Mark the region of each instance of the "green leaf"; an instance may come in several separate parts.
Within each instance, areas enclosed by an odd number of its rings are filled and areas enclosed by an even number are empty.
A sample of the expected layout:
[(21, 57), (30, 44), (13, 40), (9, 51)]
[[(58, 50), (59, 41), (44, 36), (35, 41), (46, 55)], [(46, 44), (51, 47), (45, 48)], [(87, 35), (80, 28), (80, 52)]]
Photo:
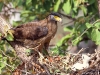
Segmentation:
[(27, 10), (25, 10), (20, 13), (22, 14), (27, 14), (32, 12), (28, 10)]
[(76, 14), (78, 12), (78, 8), (74, 7), (73, 10)]
[(29, 19), (31, 20), (33, 20), (37, 17), (35, 16), (30, 16)]
[(73, 27), (69, 26), (67, 27), (66, 28), (65, 26), (64, 31), (72, 32)]
[[(46, 11), (49, 11), (51, 6), (51, 1), (49, 0), (47, 0), (43, 2), (43, 6)], [(40, 8), (41, 8), (41, 7), (40, 6)], [(42, 10), (43, 12), (43, 9)]]
[[(25, 17), (28, 17), (30, 15), (28, 14), (23, 14), (22, 16), (26, 19)], [(24, 19), (23, 18), (23, 20), (24, 20)]]
[(5, 67), (6, 65), (2, 62), (4, 61), (0, 61), (0, 67), (1, 69)]
[(67, 35), (61, 39), (57, 44), (58, 48), (60, 46), (66, 41), (73, 36), (71, 35)]
[(87, 8), (86, 7), (82, 5), (81, 7), (80, 7), (85, 15), (87, 14)]
[(29, 10), (23, 10), (21, 13), (21, 17), (24, 19), (21, 19), (26, 21), (27, 18), (27, 21), (29, 16), (30, 18), (30, 14), (33, 14), (33, 12)]
[(30, 49), (26, 49), (26, 55), (30, 55), (31, 54), (31, 50)]
[(59, 54), (58, 46), (57, 48), (56, 46), (52, 49), (52, 53), (55, 55)]
[(92, 24), (88, 23), (86, 23), (86, 27), (89, 28), (93, 27), (92, 26)]
[(99, 29), (100, 27), (100, 22), (97, 22), (94, 26)]
[(2, 3), (4, 2), (0, 2), (0, 11), (1, 11), (4, 4)]
[(74, 2), (74, 7), (78, 7), (79, 6), (79, 2), (80, 1), (76, 0), (72, 2)]
[(0, 75), (2, 71), (2, 70), (6, 65), (7, 64), (3, 64), (7, 62), (7, 57), (2, 57), (2, 55), (0, 55)]
[(96, 43), (99, 42), (98, 44), (100, 45), (100, 30), (99, 32), (97, 28), (96, 31), (97, 36), (96, 39)]
[(67, 0), (64, 4), (62, 8), (63, 8), (63, 9), (66, 14), (70, 14), (71, 9), (71, 5), (70, 0)]
[(88, 3), (91, 4), (95, 3), (95, 0), (88, 0)]
[(96, 41), (97, 34), (95, 29), (93, 29), (91, 33), (91, 39), (94, 41)]
[(1, 60), (2, 56), (0, 53), (0, 58)]
[(61, 1), (62, 0), (58, 0), (54, 6), (54, 11), (57, 12), (59, 8)]
[(7, 40), (12, 41), (13, 41), (13, 35), (12, 37), (9, 33), (6, 38)]
[(29, 53), (32, 51), (30, 49), (26, 49), (26, 52)]
[(93, 29), (93, 31), (91, 33), (91, 39), (97, 43), (95, 44), (99, 44), (100, 46), (100, 31), (99, 33), (98, 29)]
[(77, 45), (80, 41), (82, 38), (83, 37), (77, 37), (76, 39), (72, 40), (72, 44), (75, 45)]
[(13, 0), (12, 2), (15, 8), (16, 7), (21, 3), (21, 0)]
[(30, 4), (32, 0), (26, 0), (26, 5), (29, 5)]

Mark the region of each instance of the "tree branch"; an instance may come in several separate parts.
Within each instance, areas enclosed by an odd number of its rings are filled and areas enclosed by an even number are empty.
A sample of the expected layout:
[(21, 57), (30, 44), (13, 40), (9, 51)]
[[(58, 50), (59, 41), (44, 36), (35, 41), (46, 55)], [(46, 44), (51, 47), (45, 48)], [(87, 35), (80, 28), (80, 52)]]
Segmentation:
[(72, 17), (64, 14), (60, 12), (59, 12), (62, 16), (66, 17), (74, 21), (76, 20), (76, 18), (72, 18)]
[[(43, 64), (41, 64), (35, 54), (35, 53), (29, 56), (27, 54), (27, 50), (26, 52), (27, 48), (23, 46), (22, 45), (20, 42), (14, 40), (12, 41), (8, 41), (6, 38), (8, 32), (11, 28), (10, 24), (6, 22), (6, 20), (2, 17), (0, 15), (0, 33), (2, 34), (1, 40), (2, 39), (3, 40), (2, 38), (4, 38), (4, 40), (5, 40), (13, 47), (16, 52), (17, 56), (23, 63), (24, 63), (24, 67), (23, 64), (21, 68), (17, 67), (18, 68), (16, 69), (14, 73), (13, 71), (14, 74), (12, 75), (16, 75), (16, 71), (18, 69), (20, 69), (20, 71), (18, 71), (17, 72), (18, 74), (17, 75), (20, 75), (20, 72), (21, 72), (22, 75), (21, 69), (22, 70), (28, 71), (31, 67), (31, 70), (34, 66), (35, 67), (36, 71), (37, 74), (38, 72), (38, 70), (41, 74), (44, 73), (43, 71), (42, 73), (41, 69), (44, 69), (44, 71), (45, 69), (45, 75), (50, 75), (49, 71), (47, 70), (46, 65), (44, 68)], [(25, 70), (25, 66), (24, 68), (25, 64), (27, 64), (26, 67), (27, 67)], [(34, 65), (31, 63), (36, 63)], [(36, 68), (39, 68), (39, 70), (37, 69)], [(38, 66), (39, 67), (36, 66), (37, 64)], [(30, 65), (32, 66), (29, 66)]]

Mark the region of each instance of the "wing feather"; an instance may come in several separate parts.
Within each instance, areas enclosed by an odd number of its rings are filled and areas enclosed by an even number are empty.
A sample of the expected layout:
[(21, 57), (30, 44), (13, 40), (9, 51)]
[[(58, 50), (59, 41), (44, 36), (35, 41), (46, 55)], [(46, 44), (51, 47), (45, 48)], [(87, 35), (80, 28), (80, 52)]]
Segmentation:
[(35, 40), (43, 37), (47, 35), (48, 33), (48, 28), (45, 26), (38, 25), (37, 23), (31, 22), (23, 25), (21, 25), (19, 26), (14, 29), (14, 38), (17, 39), (26, 39)]

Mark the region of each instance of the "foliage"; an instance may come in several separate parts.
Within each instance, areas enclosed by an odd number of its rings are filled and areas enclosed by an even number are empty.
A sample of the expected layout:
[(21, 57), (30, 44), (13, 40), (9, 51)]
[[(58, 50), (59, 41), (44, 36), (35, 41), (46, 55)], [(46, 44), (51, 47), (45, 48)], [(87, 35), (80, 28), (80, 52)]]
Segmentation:
[[(67, 35), (60, 40), (61, 41), (57, 43), (57, 46), (63, 48), (64, 51), (69, 45), (69, 41), (70, 43), (70, 45), (76, 45), (82, 40), (85, 38), (91, 39), (91, 40), (95, 42), (96, 45), (100, 45), (99, 41), (100, 41), (99, 35), (100, 33), (99, 29), (100, 27), (100, 23), (98, 11), (97, 1), (93, 0), (89, 1), (91, 0), (74, 0), (76, 1), (69, 0), (71, 1), (67, 0), (66, 1), (65, 3), (68, 5), (62, 5), (62, 8), (66, 15), (70, 15), (73, 20), (74, 17), (74, 25), (72, 26), (73, 25), (69, 26), (66, 26), (64, 29), (65, 32), (69, 32), (71, 33)], [(83, 14), (83, 16), (78, 16), (78, 15), (80, 12), (81, 10)], [(68, 9), (64, 9), (64, 6), (68, 7)], [(56, 50), (59, 50), (57, 47)]]
[[(65, 51), (69, 44), (68, 45), (69, 40), (72, 45), (76, 45), (85, 37), (87, 37), (92, 40), (98, 45), (100, 45), (100, 37), (99, 39), (100, 33), (100, 21), (98, 11), (97, 4), (97, 0), (0, 0), (0, 12), (2, 8), (5, 4), (6, 4), (10, 2), (13, 3), (15, 9), (21, 10), (21, 21), (17, 22), (13, 22), (15, 23), (13, 25), (15, 26), (20, 24), (23, 23), (35, 20), (39, 20), (47, 16), (50, 12), (54, 11), (55, 12), (64, 12), (64, 14), (70, 16), (73, 20), (74, 18), (74, 24), (70, 26), (66, 26), (64, 29), (65, 32), (70, 32), (70, 34), (69, 34), (64, 37), (58, 42), (56, 47), (53, 49), (53, 53), (58, 54), (65, 54)], [(0, 44), (0, 73), (4, 74), (3, 73), (3, 69), (7, 69), (8, 70), (6, 74), (7, 75), (10, 69), (12, 69), (12, 70), (19, 64), (19, 60), (17, 60), (15, 52), (10, 48), (11, 50), (8, 49), (9, 45), (4, 41), (1, 41)], [(80, 12), (81, 10), (83, 14), (83, 16), (78, 16), (78, 15)], [(12, 40), (9, 36), (8, 39)], [(15, 60), (16, 58), (16, 61), (12, 61)], [(7, 47), (7, 48), (5, 47), (6, 45)], [(12, 66), (7, 66), (10, 65)]]
[[(17, 66), (19, 64), (19, 60), (18, 60), (14, 51), (6, 41), (0, 41), (0, 74), (8, 74), (12, 72)], [(16, 61), (15, 62), (15, 60), (16, 60)]]

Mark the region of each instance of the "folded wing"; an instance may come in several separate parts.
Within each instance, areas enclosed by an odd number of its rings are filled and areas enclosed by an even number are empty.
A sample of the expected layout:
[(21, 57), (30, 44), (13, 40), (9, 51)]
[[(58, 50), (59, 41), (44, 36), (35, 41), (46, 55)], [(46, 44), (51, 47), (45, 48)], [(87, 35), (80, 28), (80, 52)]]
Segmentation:
[(17, 40), (23, 39), (36, 40), (41, 38), (47, 35), (48, 33), (48, 28), (45, 26), (35, 25), (35, 23), (31, 22), (23, 25), (21, 25), (14, 29), (14, 38)]

